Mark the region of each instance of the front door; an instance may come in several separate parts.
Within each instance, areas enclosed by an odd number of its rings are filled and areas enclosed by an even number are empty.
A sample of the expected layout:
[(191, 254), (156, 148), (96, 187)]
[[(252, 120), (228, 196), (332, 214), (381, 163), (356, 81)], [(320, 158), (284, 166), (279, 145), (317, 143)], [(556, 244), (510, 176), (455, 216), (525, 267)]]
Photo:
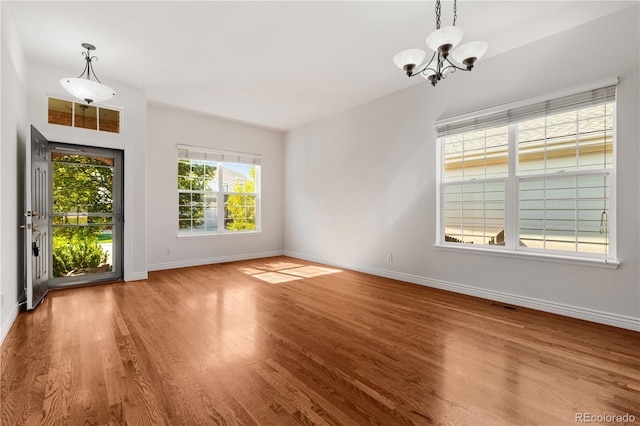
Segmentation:
[(51, 199), (50, 229), (51, 237), (51, 260), (49, 288), (113, 281), (123, 278), (123, 253), (123, 151), (51, 142), (49, 146), (50, 159)]
[(26, 149), (26, 169), (25, 224), (24, 228), (25, 232), (25, 260), (27, 299), (27, 310), (34, 309), (47, 293), (48, 289), (49, 267), (49, 236), (49, 164), (48, 141), (35, 127), (30, 126), (30, 149)]

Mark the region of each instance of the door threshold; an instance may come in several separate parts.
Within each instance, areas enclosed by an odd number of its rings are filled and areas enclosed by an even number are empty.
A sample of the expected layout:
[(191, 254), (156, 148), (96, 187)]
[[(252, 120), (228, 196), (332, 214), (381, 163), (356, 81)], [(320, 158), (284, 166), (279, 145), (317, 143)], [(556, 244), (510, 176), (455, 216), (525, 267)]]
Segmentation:
[(59, 290), (73, 288), (85, 287), (99, 285), (111, 284), (124, 283), (124, 279), (114, 279), (110, 278), (105, 280), (97, 281), (93, 280), (89, 282), (79, 281), (80, 282), (63, 283), (57, 284), (53, 283), (49, 283), (49, 290)]

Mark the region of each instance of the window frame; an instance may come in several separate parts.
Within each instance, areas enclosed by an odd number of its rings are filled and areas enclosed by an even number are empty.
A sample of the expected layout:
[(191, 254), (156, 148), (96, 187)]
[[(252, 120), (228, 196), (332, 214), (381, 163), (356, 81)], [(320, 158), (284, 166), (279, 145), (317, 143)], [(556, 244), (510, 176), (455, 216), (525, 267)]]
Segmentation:
[[(262, 233), (261, 224), (261, 159), (259, 155), (194, 147), (183, 145), (178, 145), (177, 165), (182, 160), (193, 162), (215, 163), (217, 176), (217, 189), (212, 191), (201, 190), (183, 190), (178, 187), (178, 181), (179, 173), (176, 173), (176, 196), (177, 216), (174, 222), (178, 225), (177, 238), (187, 238), (212, 237), (224, 235), (247, 235), (258, 234)], [(180, 197), (181, 193), (197, 193), (206, 196), (216, 196), (216, 230), (184, 230), (179, 227), (180, 217)], [(255, 196), (255, 230), (230, 230), (225, 228), (226, 212), (225, 199), (227, 195)], [(226, 165), (249, 165), (255, 168), (255, 192), (243, 192), (225, 191), (222, 172)], [(193, 158), (189, 158), (189, 154), (195, 154)]]
[[(465, 252), (494, 255), (506, 257), (539, 259), (555, 262), (583, 264), (616, 268), (621, 264), (617, 258), (616, 198), (617, 146), (617, 95), (613, 99), (614, 108), (613, 112), (612, 147), (611, 163), (609, 168), (589, 170), (578, 170), (559, 173), (546, 171), (536, 174), (518, 174), (518, 144), (516, 132), (520, 122), (527, 121), (527, 117), (506, 123), (481, 125), (477, 128), (493, 128), (508, 124), (508, 175), (503, 178), (487, 177), (471, 180), (460, 179), (453, 181), (444, 181), (444, 143), (445, 135), (439, 135), (436, 140), (436, 248), (457, 252)], [(559, 177), (576, 177), (589, 175), (608, 176), (608, 254), (602, 254), (573, 251), (554, 250), (543, 248), (522, 247), (517, 243), (520, 239), (520, 185), (522, 181)], [(463, 185), (469, 183), (482, 183), (505, 180), (505, 220), (504, 227), (507, 237), (504, 245), (476, 245), (445, 241), (445, 187), (449, 185)], [(436, 129), (458, 122), (478, 120), (516, 108), (581, 93), (616, 85), (618, 79), (609, 79), (600, 82), (533, 99), (521, 101), (436, 122)], [(454, 131), (448, 134), (464, 133), (470, 131), (463, 129), (458, 132)], [(569, 111), (580, 110), (586, 106), (577, 106)], [(550, 115), (556, 114), (552, 111)]]
[[(122, 134), (123, 118), (124, 109), (121, 107), (96, 104), (95, 103), (87, 107), (96, 108), (96, 128), (84, 127), (76, 126), (76, 106), (80, 106), (85, 105), (81, 102), (65, 97), (46, 95), (45, 98), (45, 123), (60, 126), (88, 130), (114, 134)], [(65, 102), (68, 102), (72, 104), (72, 109), (70, 114), (71, 118), (70, 124), (67, 124), (52, 122), (50, 118), (50, 100)], [(112, 131), (101, 128), (100, 123), (100, 110), (105, 110), (119, 113), (118, 114), (118, 131)]]

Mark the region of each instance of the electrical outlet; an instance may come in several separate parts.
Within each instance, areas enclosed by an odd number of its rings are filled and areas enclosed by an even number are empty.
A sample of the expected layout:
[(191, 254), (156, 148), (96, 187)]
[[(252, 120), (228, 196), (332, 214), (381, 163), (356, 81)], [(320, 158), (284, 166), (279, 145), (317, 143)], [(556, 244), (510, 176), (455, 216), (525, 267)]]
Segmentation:
[(387, 256), (387, 260), (388, 262), (392, 262), (393, 260), (393, 255), (392, 253), (388, 253)]
[(171, 255), (171, 248), (166, 248), (166, 255)]

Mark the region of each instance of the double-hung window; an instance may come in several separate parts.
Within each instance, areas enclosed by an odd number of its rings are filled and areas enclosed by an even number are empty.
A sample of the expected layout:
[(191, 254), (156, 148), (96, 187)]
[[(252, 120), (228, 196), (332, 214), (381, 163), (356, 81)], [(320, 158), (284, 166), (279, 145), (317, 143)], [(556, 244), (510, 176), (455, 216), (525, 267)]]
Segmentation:
[(439, 195), (439, 245), (563, 257), (593, 259), (615, 263), (615, 211), (613, 202), (615, 191), (615, 83), (600, 88), (545, 100), (539, 99), (443, 121), (436, 123), (440, 156)]
[(178, 145), (178, 229), (180, 235), (245, 232), (260, 231), (260, 166), (261, 160), (260, 155), (214, 150), (183, 145)]

